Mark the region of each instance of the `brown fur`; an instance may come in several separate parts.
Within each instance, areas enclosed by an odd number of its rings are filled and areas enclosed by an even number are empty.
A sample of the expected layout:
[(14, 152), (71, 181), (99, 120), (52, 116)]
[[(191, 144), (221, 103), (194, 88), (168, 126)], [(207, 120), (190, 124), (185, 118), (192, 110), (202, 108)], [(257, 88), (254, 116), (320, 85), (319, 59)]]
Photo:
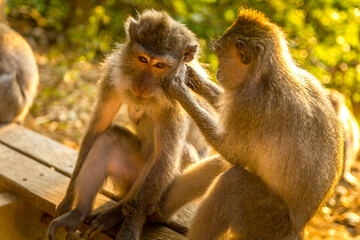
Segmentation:
[(0, 23), (0, 123), (15, 122), (22, 122), (29, 110), (34, 100), (39, 82), (38, 68), (31, 48), (24, 38), (23, 38), (17, 33), (5, 25)]
[[(176, 78), (163, 86), (169, 95), (179, 101), (196, 123), (208, 142), (225, 159), (234, 166), (222, 174), (214, 181), (194, 219), (188, 235), (188, 239), (195, 240), (224, 238), (229, 233), (236, 239), (302, 239), (302, 232), (306, 224), (331, 192), (339, 177), (342, 169), (343, 146), (342, 129), (329, 100), (328, 100), (320, 83), (312, 75), (295, 65), (288, 50), (286, 41), (280, 28), (271, 22), (258, 11), (241, 9), (237, 21), (214, 43), (215, 50), (219, 58), (217, 77), (224, 91), (212, 91), (213, 96), (218, 93), (218, 117), (211, 114), (202, 108), (192, 96), (182, 80)], [(188, 185), (180, 188), (192, 193), (197, 179), (207, 175), (200, 170), (193, 169), (192, 174), (185, 173), (177, 182)], [(181, 197), (183, 193), (169, 191), (174, 195), (164, 196), (164, 210), (170, 203), (166, 201), (174, 196)], [(192, 85), (207, 85), (201, 77), (196, 77), (199, 82)], [(187, 182), (181, 181), (182, 177), (187, 177)]]
[[(139, 239), (146, 216), (152, 214), (158, 203), (163, 192), (187, 164), (194, 162), (199, 158), (199, 154), (194, 148), (189, 131), (197, 131), (193, 127), (189, 130), (190, 119), (184, 110), (175, 101), (168, 99), (162, 89), (161, 83), (174, 76), (185, 78), (185, 62), (191, 61), (196, 53), (197, 41), (194, 34), (183, 25), (170, 18), (166, 13), (149, 10), (141, 14), (137, 20), (130, 17), (126, 23), (127, 39), (125, 43), (119, 45), (115, 51), (105, 60), (103, 71), (103, 77), (99, 86), (98, 100), (88, 129), (81, 146), (78, 159), (66, 196), (57, 209), (57, 215), (65, 214), (52, 221), (47, 234), (50, 239), (55, 239), (56, 230), (64, 225), (72, 236), (77, 227), (89, 214), (96, 194), (102, 185), (106, 177), (111, 177), (116, 184), (125, 194), (118, 205), (98, 215), (92, 216), (87, 220), (91, 223), (86, 235), (92, 239), (99, 231), (107, 229), (124, 220), (122, 227), (115, 239)], [(129, 117), (134, 124), (135, 134), (121, 127), (110, 126), (120, 107), (127, 104)], [(203, 140), (197, 138), (199, 150), (206, 155), (207, 151)], [(67, 213), (70, 209), (75, 199), (75, 209)]]

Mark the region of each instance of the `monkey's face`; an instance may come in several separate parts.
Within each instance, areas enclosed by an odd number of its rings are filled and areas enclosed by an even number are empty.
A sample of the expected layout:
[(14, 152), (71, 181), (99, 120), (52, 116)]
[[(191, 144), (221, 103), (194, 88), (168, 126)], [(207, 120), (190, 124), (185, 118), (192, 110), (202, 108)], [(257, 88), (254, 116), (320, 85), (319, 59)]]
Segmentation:
[(180, 74), (184, 75), (185, 66), (183, 61), (167, 55), (158, 55), (152, 54), (147, 51), (139, 46), (135, 46), (132, 57), (133, 68), (135, 69), (133, 76), (132, 85), (130, 90), (135, 100), (141, 103), (165, 98), (165, 95), (162, 89), (162, 82), (167, 79), (171, 76)]
[(226, 89), (231, 89), (238, 86), (241, 82), (243, 77), (247, 74), (250, 68), (251, 64), (244, 64), (243, 57), (236, 46), (228, 46), (220, 49), (219, 48), (215, 50), (218, 57), (219, 63), (217, 71), (217, 79), (222, 86)]

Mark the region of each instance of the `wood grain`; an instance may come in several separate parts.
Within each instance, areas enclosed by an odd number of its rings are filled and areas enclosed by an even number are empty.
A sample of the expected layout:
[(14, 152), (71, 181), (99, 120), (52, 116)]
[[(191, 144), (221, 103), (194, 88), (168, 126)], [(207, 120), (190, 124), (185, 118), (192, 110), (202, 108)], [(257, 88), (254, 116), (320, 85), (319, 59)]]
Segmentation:
[(75, 150), (57, 142), (47, 137), (30, 130), (18, 124), (13, 123), (8, 125), (0, 125), (0, 142), (18, 151), (48, 166), (53, 167), (58, 171), (62, 173), (67, 176), (71, 176), (75, 165), (78, 154), (79, 153)]

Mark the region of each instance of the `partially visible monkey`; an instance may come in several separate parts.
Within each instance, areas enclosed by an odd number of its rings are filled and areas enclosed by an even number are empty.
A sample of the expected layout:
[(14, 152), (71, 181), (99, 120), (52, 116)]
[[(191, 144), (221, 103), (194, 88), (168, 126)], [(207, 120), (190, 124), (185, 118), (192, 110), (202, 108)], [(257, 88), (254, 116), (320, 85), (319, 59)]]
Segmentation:
[[(190, 73), (196, 80), (193, 85), (208, 86), (199, 88), (211, 92), (199, 93), (218, 103), (218, 117), (214, 116), (201, 107), (192, 95), (182, 79), (177, 78), (164, 82), (164, 88), (169, 96), (179, 101), (196, 123), (210, 145), (233, 166), (218, 177), (209, 189), (194, 218), (188, 234), (190, 240), (220, 239), (229, 232), (234, 239), (268, 239), (287, 240), (302, 239), (304, 227), (331, 192), (341, 173), (343, 153), (342, 129), (330, 102), (318, 80), (309, 73), (295, 65), (291, 57), (282, 30), (263, 15), (255, 10), (241, 9), (237, 20), (213, 45), (219, 59), (217, 78), (224, 90), (211, 86), (195, 73)], [(172, 211), (168, 206), (174, 205), (166, 201), (176, 198), (189, 197), (188, 193), (195, 193), (196, 181), (207, 177), (207, 172), (202, 171), (205, 167), (200, 161), (198, 170), (195, 165), (191, 170), (184, 173), (173, 187), (177, 192), (170, 190), (162, 208), (165, 216)], [(208, 165), (215, 163), (209, 160)]]
[(358, 157), (359, 151), (360, 150), (359, 126), (357, 121), (354, 115), (346, 105), (345, 95), (334, 89), (326, 89), (326, 93), (330, 99), (332, 103), (338, 117), (343, 125), (344, 129), (344, 135), (345, 139), (344, 146), (344, 159), (343, 178), (351, 184), (355, 184), (360, 181), (351, 174), (351, 167)]
[(4, 24), (0, 23), (0, 123), (17, 122), (22, 122), (29, 110), (34, 100), (39, 82), (38, 68), (31, 48), (24, 38)]
[[(188, 129), (191, 119), (176, 101), (168, 99), (163, 91), (161, 83), (167, 78), (174, 76), (185, 77), (185, 62), (189, 63), (194, 59), (198, 45), (196, 37), (188, 28), (172, 19), (164, 12), (149, 10), (139, 15), (138, 19), (128, 18), (125, 25), (127, 38), (126, 42), (120, 45), (104, 62), (103, 76), (99, 86), (98, 98), (89, 127), (81, 145), (79, 156), (65, 197), (57, 209), (57, 215), (63, 215), (52, 221), (47, 234), (49, 239), (55, 239), (56, 230), (60, 227), (66, 227), (71, 239), (77, 227), (90, 213), (96, 194), (101, 187), (105, 178), (110, 177), (126, 195), (116, 206), (98, 215), (92, 222), (86, 234), (90, 238), (94, 237), (96, 233), (109, 228), (124, 220), (121, 230), (117, 235), (116, 239), (139, 239), (146, 216), (152, 214), (164, 190), (182, 170), (185, 165), (199, 158), (191, 141), (194, 128)], [(111, 124), (121, 105), (127, 104), (130, 118), (135, 123), (136, 135), (132, 134), (129, 130)], [(196, 139), (199, 150), (206, 154), (205, 142), (199, 133), (200, 138)], [(201, 74), (207, 75), (200, 67)], [(75, 208), (71, 210), (74, 201)], [(194, 66), (199, 66), (195, 61)]]

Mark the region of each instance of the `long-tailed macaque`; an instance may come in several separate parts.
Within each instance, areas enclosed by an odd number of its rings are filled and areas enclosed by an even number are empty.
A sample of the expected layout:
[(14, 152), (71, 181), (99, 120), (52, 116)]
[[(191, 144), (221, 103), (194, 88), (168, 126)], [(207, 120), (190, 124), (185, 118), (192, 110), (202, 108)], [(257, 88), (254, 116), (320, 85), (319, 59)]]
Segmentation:
[[(219, 59), (217, 78), (223, 89), (218, 88), (189, 70), (190, 77), (197, 80), (192, 84), (199, 94), (208, 98), (210, 102), (218, 102), (218, 117), (211, 114), (201, 107), (193, 97), (183, 80), (176, 77), (164, 83), (164, 88), (168, 95), (178, 101), (195, 121), (208, 142), (232, 167), (217, 177), (207, 192), (194, 218), (188, 234), (189, 240), (227, 239), (225, 235), (231, 239), (266, 239), (287, 240), (302, 239), (304, 227), (331, 192), (341, 173), (343, 153), (343, 136), (342, 129), (334, 110), (319, 81), (309, 73), (295, 65), (291, 57), (282, 30), (276, 25), (272, 23), (262, 14), (254, 10), (241, 9), (235, 23), (213, 44)], [(195, 164), (180, 177), (164, 199), (162, 209), (165, 216), (172, 212), (171, 207), (177, 206), (172, 200), (182, 203), (182, 197), (190, 198), (189, 194), (196, 194), (198, 179), (204, 180), (207, 176), (204, 163), (200, 161), (198, 169)], [(209, 165), (214, 163), (208, 160)]]
[(356, 119), (354, 115), (351, 111), (346, 105), (346, 100), (345, 95), (334, 89), (326, 89), (326, 92), (332, 103), (338, 117), (343, 125), (344, 129), (344, 135), (345, 139), (344, 146), (344, 159), (343, 178), (351, 184), (355, 184), (360, 181), (351, 174), (351, 167), (358, 157), (359, 152), (360, 148), (359, 130), (359, 126)]
[[(205, 140), (201, 145), (201, 136), (195, 140), (197, 144), (191, 144), (194, 128), (189, 133), (189, 126), (191, 119), (176, 101), (167, 98), (162, 88), (163, 79), (177, 76), (184, 79), (186, 69), (185, 64), (193, 60), (196, 53), (198, 43), (194, 34), (182, 24), (172, 19), (164, 12), (149, 10), (139, 15), (137, 20), (131, 17), (125, 22), (127, 41), (119, 46), (104, 62), (103, 76), (99, 86), (98, 98), (89, 127), (81, 145), (78, 159), (65, 197), (57, 209), (58, 218), (52, 221), (47, 234), (49, 239), (55, 239), (56, 230), (60, 227), (65, 227), (71, 239), (77, 227), (90, 213), (96, 195), (103, 183), (105, 178), (110, 177), (118, 187), (126, 195), (117, 205), (95, 216), (86, 233), (88, 237), (92, 238), (100, 231), (110, 228), (123, 220), (122, 228), (115, 239), (139, 239), (143, 225), (147, 216), (152, 214), (158, 203), (164, 190), (180, 173), (185, 165), (200, 157), (193, 147), (196, 145), (206, 150)], [(110, 125), (122, 104), (127, 104), (130, 118), (135, 123), (136, 135), (122, 127)], [(74, 201), (75, 208), (71, 210)], [(205, 70), (200, 73), (206, 75)]]
[(17, 122), (22, 122), (30, 108), (36, 95), (37, 89), (39, 82), (39, 77), (37, 65), (31, 48), (24, 38), (4, 24), (0, 23), (0, 123)]

